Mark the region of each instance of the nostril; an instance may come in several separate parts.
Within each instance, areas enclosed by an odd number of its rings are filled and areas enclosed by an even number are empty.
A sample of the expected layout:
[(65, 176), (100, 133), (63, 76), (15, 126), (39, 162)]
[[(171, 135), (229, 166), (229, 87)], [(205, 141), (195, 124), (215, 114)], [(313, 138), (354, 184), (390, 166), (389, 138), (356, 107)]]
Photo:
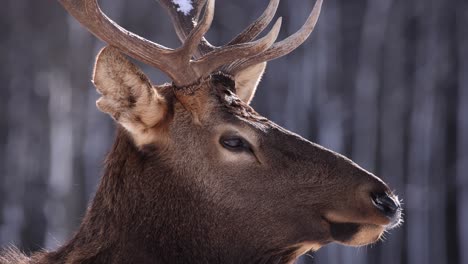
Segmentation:
[(373, 193), (371, 196), (374, 205), (385, 215), (390, 218), (393, 218), (397, 212), (400, 208), (400, 206), (398, 202), (393, 199), (386, 193)]

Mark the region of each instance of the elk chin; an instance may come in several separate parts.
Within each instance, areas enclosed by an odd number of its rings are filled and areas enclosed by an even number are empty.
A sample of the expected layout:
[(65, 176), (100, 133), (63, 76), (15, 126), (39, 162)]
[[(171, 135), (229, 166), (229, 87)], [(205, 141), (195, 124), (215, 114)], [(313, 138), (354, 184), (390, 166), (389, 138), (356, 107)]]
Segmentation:
[(341, 223), (334, 223), (330, 222), (330, 234), (332, 238), (335, 242), (349, 246), (362, 246), (374, 243), (380, 240), (381, 237), (385, 231), (387, 227), (378, 225), (370, 224)]

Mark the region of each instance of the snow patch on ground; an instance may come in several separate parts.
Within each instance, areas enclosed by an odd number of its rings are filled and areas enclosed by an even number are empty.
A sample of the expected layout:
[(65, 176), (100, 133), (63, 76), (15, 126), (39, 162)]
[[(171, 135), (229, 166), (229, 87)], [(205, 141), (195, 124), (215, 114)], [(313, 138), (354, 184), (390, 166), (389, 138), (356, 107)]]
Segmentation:
[(173, 3), (179, 6), (177, 9), (177, 11), (181, 12), (185, 15), (188, 15), (191, 11), (193, 8), (192, 4), (192, 0), (172, 0)]

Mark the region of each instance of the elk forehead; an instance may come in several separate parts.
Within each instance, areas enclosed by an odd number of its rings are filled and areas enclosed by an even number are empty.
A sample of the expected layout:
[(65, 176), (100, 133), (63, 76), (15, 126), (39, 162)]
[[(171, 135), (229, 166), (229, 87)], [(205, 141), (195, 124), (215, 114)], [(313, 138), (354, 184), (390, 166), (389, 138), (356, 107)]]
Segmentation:
[(221, 103), (228, 112), (241, 118), (256, 126), (267, 126), (269, 120), (259, 114), (251, 107), (246, 103), (239, 98), (236, 93), (238, 89), (243, 87), (237, 87), (234, 79), (230, 76), (222, 73), (212, 75), (212, 82), (216, 95)]

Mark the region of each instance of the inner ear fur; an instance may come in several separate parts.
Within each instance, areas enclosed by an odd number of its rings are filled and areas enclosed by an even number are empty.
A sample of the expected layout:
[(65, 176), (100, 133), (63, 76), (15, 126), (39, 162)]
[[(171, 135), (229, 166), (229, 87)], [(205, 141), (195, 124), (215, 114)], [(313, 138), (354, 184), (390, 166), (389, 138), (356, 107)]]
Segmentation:
[(266, 62), (260, 63), (247, 68), (237, 73), (234, 77), (236, 85), (236, 92), (238, 97), (243, 101), (248, 104), (250, 103), (254, 96), (257, 87), (266, 68)]
[(97, 90), (102, 96), (96, 103), (98, 108), (103, 112), (108, 114), (128, 131), (133, 137), (137, 145), (143, 145), (153, 143), (156, 136), (153, 130), (160, 124), (167, 114), (167, 103), (165, 99), (152, 85), (148, 78), (141, 70), (114, 47), (108, 46), (100, 51), (97, 57), (94, 69), (93, 82)]

